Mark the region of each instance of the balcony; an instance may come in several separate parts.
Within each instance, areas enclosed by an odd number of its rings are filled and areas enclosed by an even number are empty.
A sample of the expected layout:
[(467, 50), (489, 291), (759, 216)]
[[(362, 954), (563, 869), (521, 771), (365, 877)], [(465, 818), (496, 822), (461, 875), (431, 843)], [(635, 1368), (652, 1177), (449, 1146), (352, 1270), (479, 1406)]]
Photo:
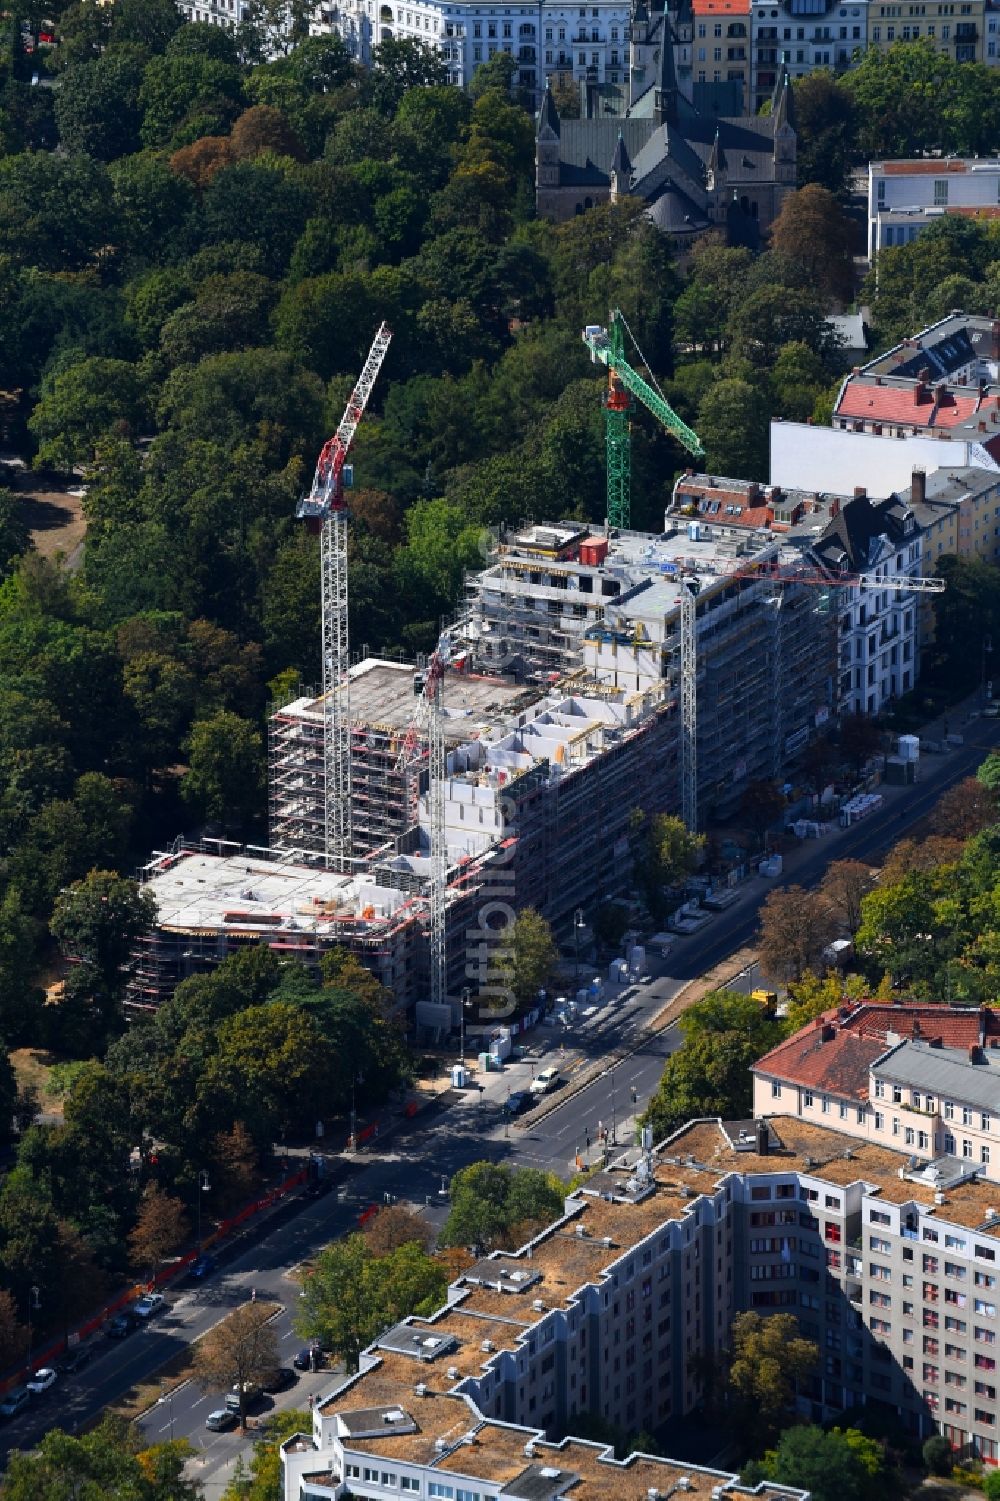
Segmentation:
[(758, 49), (757, 59), (759, 65), (776, 65), (778, 58), (776, 49), (772, 48)]

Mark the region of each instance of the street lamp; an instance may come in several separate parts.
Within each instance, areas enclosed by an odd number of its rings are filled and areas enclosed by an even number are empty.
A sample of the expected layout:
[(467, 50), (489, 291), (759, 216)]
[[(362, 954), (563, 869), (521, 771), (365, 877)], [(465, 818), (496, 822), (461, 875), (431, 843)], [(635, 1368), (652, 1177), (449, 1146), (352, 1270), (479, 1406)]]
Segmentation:
[(985, 702), (988, 697), (992, 697), (992, 693), (987, 694), (988, 676), (988, 666), (987, 659), (992, 653), (993, 648), (991, 635), (987, 634), (983, 639), (982, 648), (982, 668), (981, 677), (983, 702)]
[(30, 1287), (27, 1314), (27, 1364), (29, 1376), (31, 1376), (33, 1332), (33, 1315), (40, 1307), (40, 1289), (34, 1285)]
[(471, 992), (469, 986), (462, 989), (461, 1005), (460, 1026), (460, 1064), (464, 1066), (465, 1062), (465, 1020), (466, 1008), (470, 1002)]
[(610, 1070), (611, 1094), (612, 1124), (612, 1144), (617, 1146), (617, 1129), (616, 1106), (615, 1081), (615, 1064), (613, 1063)]
[(159, 1378), (160, 1395), (158, 1401), (158, 1405), (162, 1405), (165, 1401), (168, 1403), (170, 1435), (170, 1442), (174, 1441), (173, 1396), (173, 1388), (168, 1392), (164, 1392), (165, 1382), (165, 1378)]
[(575, 958), (575, 990), (579, 992), (579, 975), (580, 967), (579, 952), (580, 932), (584, 926), (584, 916), (581, 908), (576, 908), (574, 915), (574, 936)]
[(202, 1246), (202, 1194), (210, 1191), (210, 1182), (207, 1170), (199, 1170), (198, 1177), (198, 1190), (196, 1198), (197, 1212), (197, 1249), (200, 1254)]

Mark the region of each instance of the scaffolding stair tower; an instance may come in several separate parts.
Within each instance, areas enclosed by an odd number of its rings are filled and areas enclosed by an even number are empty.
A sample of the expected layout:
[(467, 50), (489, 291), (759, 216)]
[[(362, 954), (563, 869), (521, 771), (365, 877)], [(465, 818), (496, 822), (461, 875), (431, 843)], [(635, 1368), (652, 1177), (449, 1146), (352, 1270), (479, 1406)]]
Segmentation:
[(436, 1005), (446, 1005), (447, 954), (446, 949), (447, 844), (445, 813), (445, 786), (446, 764), (442, 686), (450, 643), (443, 635), (427, 663), (423, 687), (414, 720), (409, 727), (396, 764), (397, 772), (404, 773), (419, 754), (421, 731), (425, 733), (428, 745), (428, 807), (430, 827), (430, 1001)]

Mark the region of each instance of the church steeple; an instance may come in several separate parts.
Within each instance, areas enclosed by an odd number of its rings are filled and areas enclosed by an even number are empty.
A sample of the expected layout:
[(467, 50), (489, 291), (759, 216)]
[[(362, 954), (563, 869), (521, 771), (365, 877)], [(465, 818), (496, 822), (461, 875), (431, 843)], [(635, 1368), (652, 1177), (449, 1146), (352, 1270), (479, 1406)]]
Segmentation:
[(620, 129), (610, 171), (610, 195), (612, 203), (628, 194), (631, 185), (632, 165), (624, 141), (622, 132)]
[(783, 55), (781, 67), (772, 96), (772, 117), (776, 134), (781, 127), (787, 127), (795, 131), (795, 122), (794, 95), (788, 71), (786, 59)]
[(662, 40), (660, 50), (660, 64), (654, 99), (654, 117), (657, 123), (676, 126), (678, 122), (678, 86), (676, 74), (674, 52), (674, 37), (668, 14), (664, 9), (662, 21)]

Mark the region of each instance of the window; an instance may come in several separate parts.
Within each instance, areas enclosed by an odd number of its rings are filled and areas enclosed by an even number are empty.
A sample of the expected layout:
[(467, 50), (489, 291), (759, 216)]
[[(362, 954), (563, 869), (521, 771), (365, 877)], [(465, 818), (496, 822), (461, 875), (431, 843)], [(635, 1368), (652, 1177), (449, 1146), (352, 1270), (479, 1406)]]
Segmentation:
[(402, 1491), (412, 1493), (419, 1493), (420, 1487), (420, 1481), (416, 1477), (402, 1476), (400, 1479), (400, 1487)]
[(779, 1099), (781, 1098), (781, 1087), (780, 1083), (772, 1082), (771, 1087), (772, 1098)]
[(434, 1498), (440, 1498), (440, 1501), (454, 1501), (454, 1488), (435, 1481), (428, 1482), (428, 1496)]
[(803, 1108), (812, 1108), (814, 1101), (813, 1092), (809, 1090), (805, 1090), (803, 1093)]

